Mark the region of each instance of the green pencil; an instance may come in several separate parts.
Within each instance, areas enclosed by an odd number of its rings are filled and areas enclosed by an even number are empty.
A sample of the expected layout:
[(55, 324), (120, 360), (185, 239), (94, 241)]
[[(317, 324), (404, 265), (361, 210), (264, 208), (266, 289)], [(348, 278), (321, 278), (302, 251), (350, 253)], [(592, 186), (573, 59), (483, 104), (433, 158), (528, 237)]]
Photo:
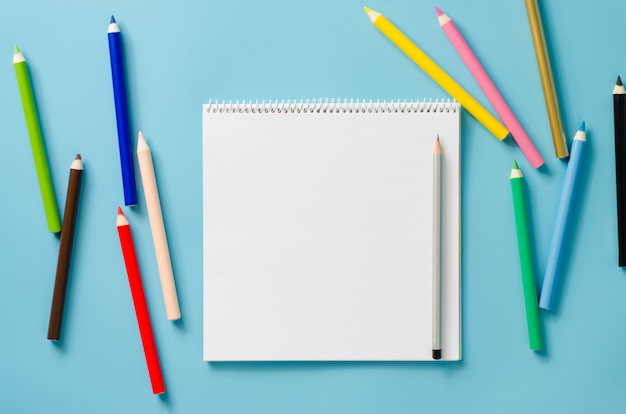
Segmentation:
[(61, 231), (61, 224), (53, 186), (44, 144), (40, 121), (37, 110), (31, 81), (26, 61), (16, 44), (14, 52), (13, 61), (19, 90), (21, 97), (27, 128), (29, 135), (38, 179), (39, 183), (49, 231), (55, 233)]
[(536, 351), (542, 349), (542, 338), (539, 318), (539, 314), (534, 264), (532, 252), (526, 203), (523, 175), (516, 162), (514, 161), (513, 168), (510, 175), (517, 234), (522, 275), (522, 280), (530, 346), (531, 349)]

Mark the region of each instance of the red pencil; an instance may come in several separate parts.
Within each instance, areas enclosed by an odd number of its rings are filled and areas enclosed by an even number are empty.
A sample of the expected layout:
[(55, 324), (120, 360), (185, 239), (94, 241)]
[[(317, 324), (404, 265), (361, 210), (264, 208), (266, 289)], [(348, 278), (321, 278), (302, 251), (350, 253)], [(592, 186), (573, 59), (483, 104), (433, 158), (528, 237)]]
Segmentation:
[(117, 222), (117, 228), (130, 286), (131, 293), (137, 318), (141, 338), (143, 346), (152, 388), (153, 394), (162, 394), (166, 390), (162, 374), (146, 301), (143, 288), (131, 232), (128, 220), (124, 215), (120, 207), (118, 207)]

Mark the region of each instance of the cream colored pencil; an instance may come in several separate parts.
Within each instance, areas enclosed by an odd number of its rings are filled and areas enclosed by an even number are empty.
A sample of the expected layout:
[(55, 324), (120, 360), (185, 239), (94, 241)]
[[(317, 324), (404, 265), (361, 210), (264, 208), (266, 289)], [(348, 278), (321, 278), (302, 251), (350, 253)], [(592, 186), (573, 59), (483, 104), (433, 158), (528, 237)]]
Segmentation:
[(138, 135), (137, 154), (139, 166), (146, 202), (156, 257), (161, 283), (167, 317), (170, 320), (178, 320), (181, 316), (171, 262), (168, 244), (165, 231), (162, 212), (150, 149), (142, 133), (140, 131)]

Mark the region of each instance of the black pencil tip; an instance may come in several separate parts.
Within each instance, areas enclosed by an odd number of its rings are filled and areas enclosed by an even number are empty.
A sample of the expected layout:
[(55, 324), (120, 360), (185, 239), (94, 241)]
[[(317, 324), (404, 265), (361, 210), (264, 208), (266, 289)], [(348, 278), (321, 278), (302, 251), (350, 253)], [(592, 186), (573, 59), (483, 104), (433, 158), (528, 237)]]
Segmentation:
[(442, 355), (442, 353), (441, 349), (433, 349), (432, 354), (433, 359), (437, 360), (441, 359)]
[(617, 86), (621, 86), (623, 85), (621, 79), (619, 75), (617, 78), (616, 84)]

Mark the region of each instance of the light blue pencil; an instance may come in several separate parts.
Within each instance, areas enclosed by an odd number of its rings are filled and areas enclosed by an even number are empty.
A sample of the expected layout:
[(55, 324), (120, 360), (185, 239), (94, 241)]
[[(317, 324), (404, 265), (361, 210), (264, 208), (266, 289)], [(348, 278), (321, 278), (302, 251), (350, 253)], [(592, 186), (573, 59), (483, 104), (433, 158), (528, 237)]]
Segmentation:
[(540, 308), (548, 310), (552, 308), (560, 272), (560, 268), (565, 247), (568, 230), (579, 181), (586, 148), (586, 139), (585, 124), (583, 121), (573, 140), (558, 211), (544, 279), (539, 304)]

